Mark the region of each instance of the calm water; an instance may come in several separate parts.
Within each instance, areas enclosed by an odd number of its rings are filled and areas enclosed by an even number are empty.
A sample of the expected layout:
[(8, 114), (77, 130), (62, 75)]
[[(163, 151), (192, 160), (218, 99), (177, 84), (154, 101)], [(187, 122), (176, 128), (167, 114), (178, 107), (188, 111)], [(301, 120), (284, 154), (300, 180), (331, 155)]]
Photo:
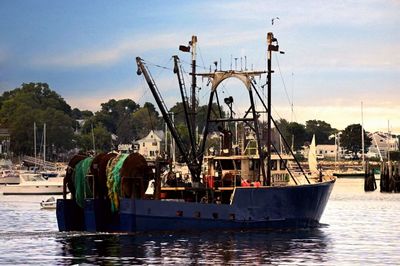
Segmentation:
[(362, 180), (338, 179), (322, 219), (320, 228), (309, 230), (225, 232), (217, 232), (139, 235), (61, 233), (57, 232), (55, 210), (40, 210), (39, 202), (47, 196), (0, 196), (0, 264), (24, 265), (29, 264), (45, 265), (68, 264), (195, 264), (252, 264), (337, 265), (378, 265), (387, 264), (400, 265), (400, 194), (382, 194), (378, 192), (364, 193)]

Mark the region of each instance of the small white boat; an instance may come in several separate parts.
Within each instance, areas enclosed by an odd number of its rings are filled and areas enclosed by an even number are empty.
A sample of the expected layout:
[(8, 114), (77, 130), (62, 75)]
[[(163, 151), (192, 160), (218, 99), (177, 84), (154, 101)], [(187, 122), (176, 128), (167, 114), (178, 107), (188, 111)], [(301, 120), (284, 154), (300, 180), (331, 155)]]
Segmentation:
[(63, 191), (63, 178), (52, 178), (49, 180), (45, 180), (40, 174), (24, 173), (20, 173), (20, 184), (16, 185), (6, 185), (0, 187), (0, 192), (4, 195), (62, 195)]
[(40, 202), (40, 205), (41, 209), (56, 209), (56, 200), (53, 196), (49, 198), (45, 201)]

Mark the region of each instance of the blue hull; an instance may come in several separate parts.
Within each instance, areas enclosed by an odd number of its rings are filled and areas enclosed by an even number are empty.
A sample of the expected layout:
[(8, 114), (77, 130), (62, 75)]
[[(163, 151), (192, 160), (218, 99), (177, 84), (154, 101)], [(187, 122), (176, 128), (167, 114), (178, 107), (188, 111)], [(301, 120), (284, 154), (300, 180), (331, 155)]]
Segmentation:
[(78, 206), (74, 200), (66, 199), (57, 199), (56, 213), (59, 231), (81, 231), (85, 230), (84, 225), (84, 214), (83, 210)]
[[(334, 181), (298, 186), (276, 187), (264, 187), (256, 188), (252, 187), (236, 188), (232, 197), (231, 204), (209, 204), (190, 202), (134, 199), (120, 199), (120, 214), (114, 214), (114, 219), (107, 216), (104, 206), (97, 200), (86, 200), (84, 226), (86, 231), (108, 231), (131, 232), (154, 231), (199, 230), (219, 229), (292, 228), (303, 228), (317, 226), (324, 210), (333, 187)], [(57, 208), (57, 213), (63, 210)]]

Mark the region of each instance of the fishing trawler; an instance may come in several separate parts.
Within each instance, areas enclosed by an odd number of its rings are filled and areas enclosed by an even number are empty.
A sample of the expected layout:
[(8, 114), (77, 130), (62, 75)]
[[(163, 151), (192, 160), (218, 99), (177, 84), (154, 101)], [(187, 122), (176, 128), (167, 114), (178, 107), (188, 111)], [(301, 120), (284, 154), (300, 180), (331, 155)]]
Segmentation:
[[(57, 201), (57, 218), (60, 231), (83, 230), (87, 231), (130, 232), (184, 230), (279, 228), (317, 227), (327, 203), (335, 181), (334, 177), (318, 175), (312, 176), (305, 174), (286, 141), (283, 139), (288, 152), (281, 154), (272, 140), (272, 126), (275, 122), (271, 115), (271, 56), (273, 52), (279, 52), (278, 42), (272, 33), (268, 33), (268, 71), (229, 70), (225, 71), (218, 70), (208, 73), (196, 73), (196, 49), (197, 37), (193, 36), (188, 46), (180, 46), (181, 51), (192, 53), (192, 79), (190, 103), (187, 97), (179, 57), (174, 55), (174, 71), (178, 79), (189, 137), (189, 143), (183, 141), (170, 116), (158, 89), (143, 59), (136, 57), (138, 75), (143, 75), (149, 87), (180, 153), (190, 172), (189, 182), (185, 182), (174, 172), (170, 160), (157, 160), (151, 165), (140, 154), (134, 153), (129, 155), (113, 154), (101, 154), (94, 157), (79, 155), (71, 159), (64, 181), (64, 193), (68, 188), (71, 193), (71, 199), (61, 199)], [(233, 96), (223, 99), (230, 112), (226, 116), (222, 110), (218, 94), (219, 86), (225, 79), (236, 78), (243, 83), (249, 99), (249, 104), (244, 115), (240, 116), (232, 111)], [(211, 85), (205, 124), (200, 141), (196, 136), (196, 77), (206, 78)], [(208, 137), (212, 123), (217, 125), (221, 136), (221, 149), (217, 153), (206, 151)], [(267, 74), (268, 85), (267, 104), (260, 93), (254, 78)], [(232, 133), (230, 129), (235, 122), (241, 130), (242, 140), (232, 146)], [(260, 121), (260, 114), (267, 114), (267, 121), (263, 125)], [(255, 98), (262, 106), (261, 110), (256, 109)], [(261, 131), (267, 132), (266, 137), (262, 136)], [(213, 112), (213, 106), (217, 106), (217, 112)], [(299, 171), (294, 171), (293, 163)]]

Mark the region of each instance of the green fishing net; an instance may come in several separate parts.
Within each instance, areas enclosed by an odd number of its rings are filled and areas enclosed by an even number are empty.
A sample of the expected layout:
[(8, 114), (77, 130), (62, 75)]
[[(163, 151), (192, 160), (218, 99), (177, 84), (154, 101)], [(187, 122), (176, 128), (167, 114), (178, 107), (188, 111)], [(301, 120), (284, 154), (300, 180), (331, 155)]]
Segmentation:
[(122, 154), (120, 155), (119, 155), (109, 162), (106, 173), (107, 173), (107, 181), (108, 193), (109, 197), (111, 200), (111, 208), (112, 212), (114, 212), (118, 211), (119, 207), (119, 197), (121, 194), (121, 181), (120, 170), (125, 160), (128, 156), (130, 154)]
[(75, 167), (74, 179), (75, 189), (76, 187), (75, 198), (77, 203), (82, 209), (84, 206), (84, 202), (85, 198), (88, 198), (93, 197), (93, 194), (87, 179), (86, 176), (89, 170), (93, 157), (89, 157), (79, 162)]

